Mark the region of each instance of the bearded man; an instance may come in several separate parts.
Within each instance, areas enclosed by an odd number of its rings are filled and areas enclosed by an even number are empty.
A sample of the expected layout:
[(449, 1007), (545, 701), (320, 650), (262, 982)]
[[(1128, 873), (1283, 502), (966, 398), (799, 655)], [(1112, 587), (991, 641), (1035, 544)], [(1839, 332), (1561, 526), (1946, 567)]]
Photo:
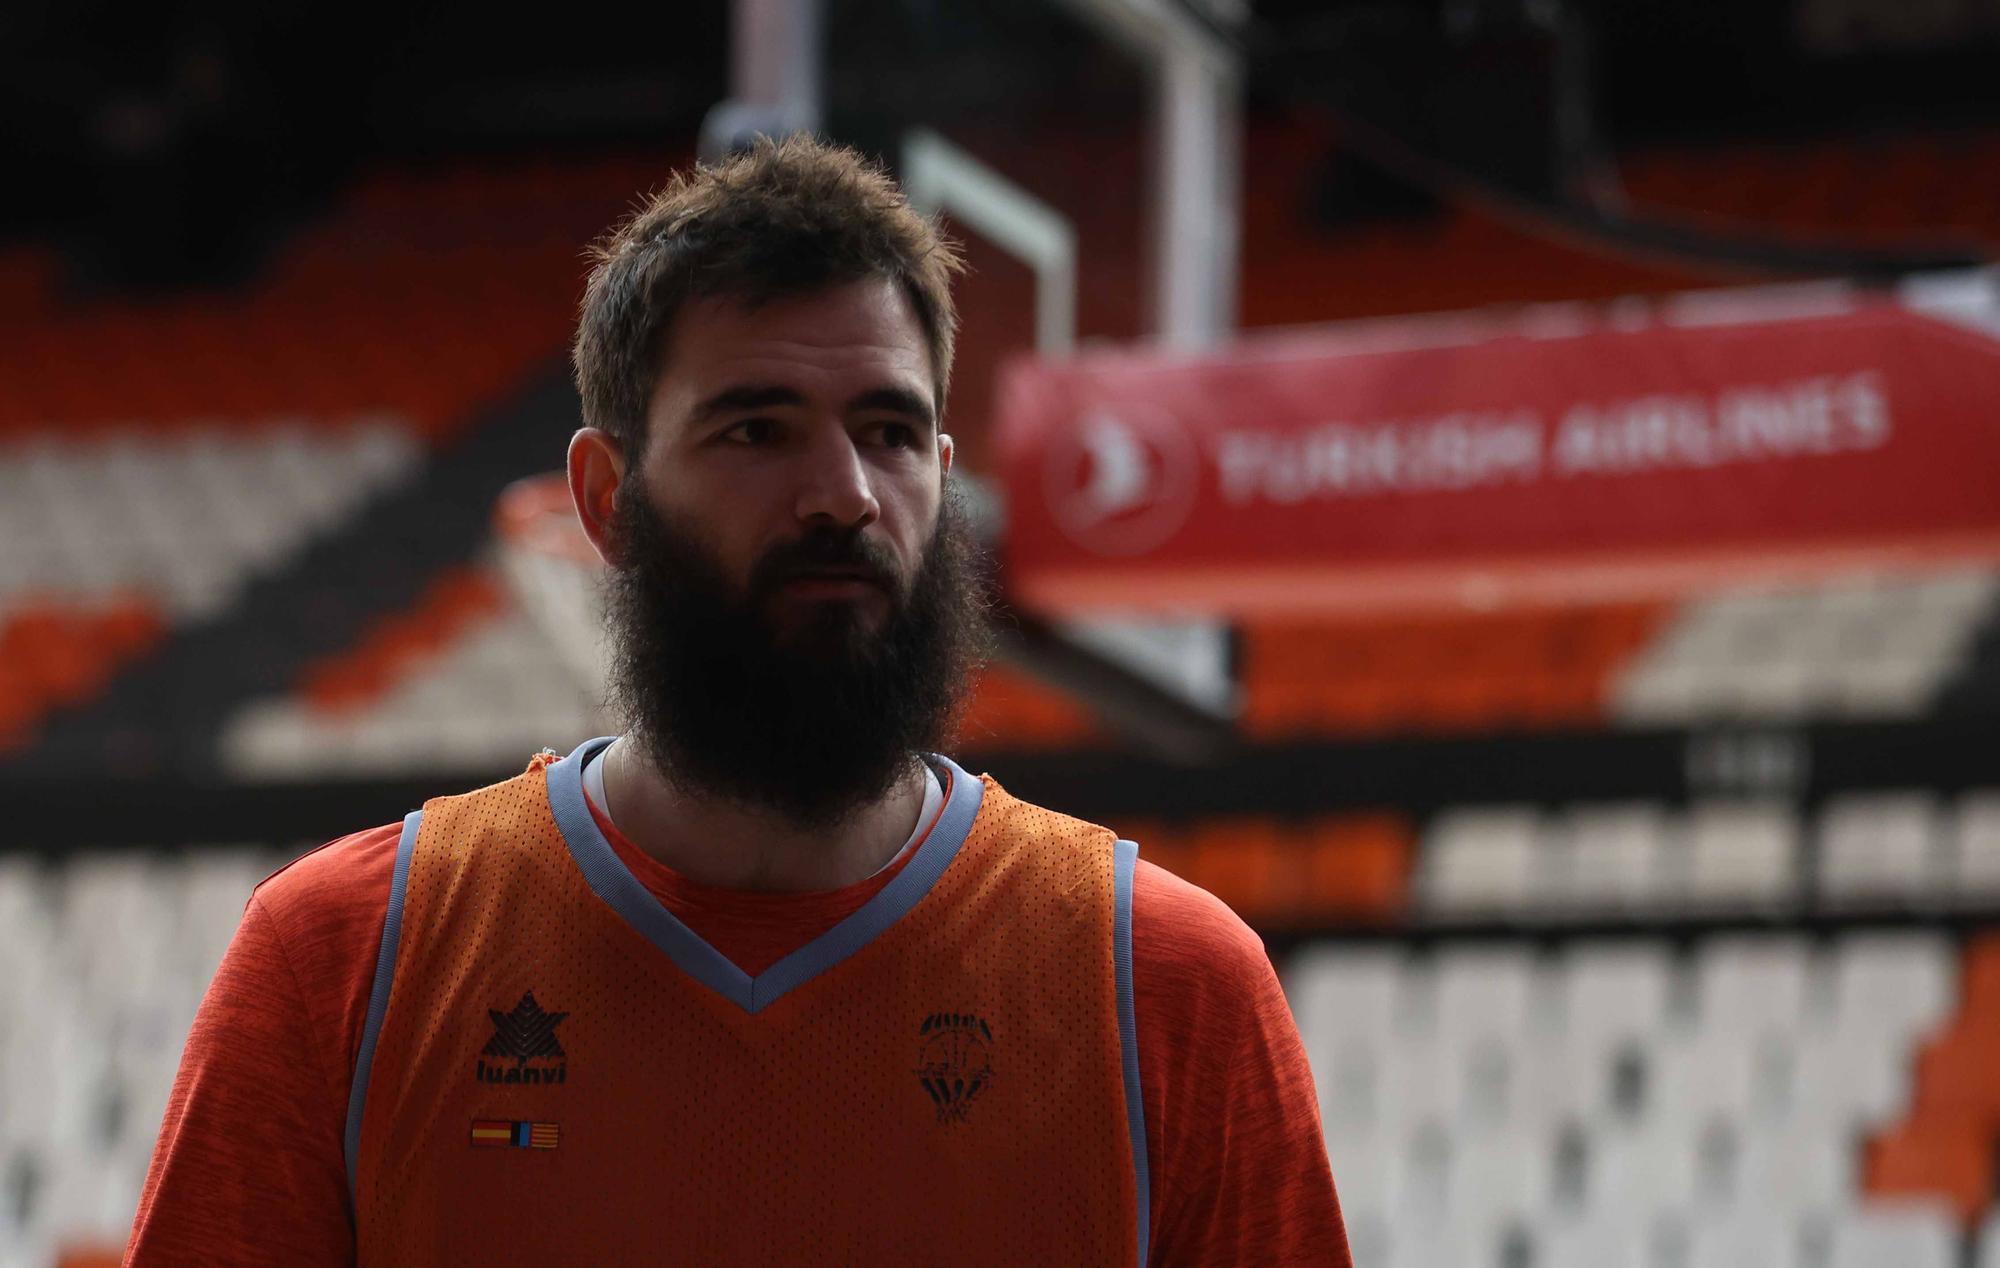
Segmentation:
[(607, 567), (613, 695), (624, 733), (536, 755), (522, 775), (322, 846), (259, 886), (192, 1029), (134, 1229), (130, 1263), (473, 1264), (1349, 1264), (1304, 1051), (1261, 943), (1220, 901), (1148, 864), (1112, 832), (1020, 801), (939, 753), (981, 648), (982, 600), (942, 425), (952, 358), (954, 253), (882, 172), (848, 149), (793, 138), (681, 174), (599, 246), (573, 350), (586, 425), (569, 441), (568, 478), (581, 526)]

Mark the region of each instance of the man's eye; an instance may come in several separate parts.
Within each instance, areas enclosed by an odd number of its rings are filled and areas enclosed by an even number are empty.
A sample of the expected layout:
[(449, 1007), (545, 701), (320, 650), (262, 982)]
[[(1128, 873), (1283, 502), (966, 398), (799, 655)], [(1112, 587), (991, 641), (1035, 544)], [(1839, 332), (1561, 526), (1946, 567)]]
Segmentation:
[(777, 425), (774, 420), (767, 418), (752, 418), (734, 424), (725, 432), (726, 436), (736, 442), (751, 445), (763, 445), (777, 440)]
[(894, 448), (909, 448), (914, 446), (917, 438), (915, 428), (905, 423), (892, 422), (882, 425), (879, 432), (881, 443)]

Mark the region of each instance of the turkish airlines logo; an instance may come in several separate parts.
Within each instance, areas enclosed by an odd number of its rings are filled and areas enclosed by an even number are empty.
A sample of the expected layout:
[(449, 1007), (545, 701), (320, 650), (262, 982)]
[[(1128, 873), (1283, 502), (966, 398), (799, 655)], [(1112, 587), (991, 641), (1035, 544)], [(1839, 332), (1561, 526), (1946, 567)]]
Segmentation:
[(1192, 437), (1176, 417), (1156, 407), (1124, 404), (1094, 410), (1052, 441), (1045, 454), (1044, 495), (1055, 521), (1074, 542), (1101, 555), (1137, 555), (1163, 544), (1186, 523), (1196, 500), (1200, 462)]

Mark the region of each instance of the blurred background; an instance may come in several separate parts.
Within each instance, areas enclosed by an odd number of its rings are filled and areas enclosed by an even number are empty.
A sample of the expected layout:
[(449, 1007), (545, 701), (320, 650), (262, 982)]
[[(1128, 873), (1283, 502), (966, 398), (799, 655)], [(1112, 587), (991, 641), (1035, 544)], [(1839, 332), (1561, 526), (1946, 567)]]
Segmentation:
[(513, 24), (474, 4), (21, 4), (0, 26), (0, 618), (0, 1265), (116, 1261), (192, 1013), (256, 881), (298, 853), (603, 733), (590, 587), (548, 480), (579, 417), (564, 358), (590, 242), (675, 167), (759, 132), (811, 128), (879, 155), (966, 248), (951, 430), (996, 565), (1002, 657), (977, 683), (955, 756), (1025, 797), (1108, 824), (1228, 902), (1267, 938), (1313, 1060), (1330, 1153), (1360, 1268), (1996, 1268), (2000, 1052), (2000, 295), (1984, 262), (2000, 243), (2000, 12), (1994, 0), (1406, 0), (743, 0), (582, 9)]

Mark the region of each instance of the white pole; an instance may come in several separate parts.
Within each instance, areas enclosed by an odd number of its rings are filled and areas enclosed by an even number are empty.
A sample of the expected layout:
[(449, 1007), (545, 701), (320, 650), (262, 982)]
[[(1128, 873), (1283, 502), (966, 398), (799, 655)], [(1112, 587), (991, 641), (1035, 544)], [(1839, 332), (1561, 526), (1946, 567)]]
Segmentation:
[(1187, 41), (1172, 40), (1162, 50), (1157, 72), (1155, 201), (1157, 212), (1155, 317), (1158, 334), (1170, 348), (1199, 349), (1219, 343), (1235, 326), (1238, 259), (1240, 176), (1238, 87), (1235, 73)]
[(1036, 277), (1036, 350), (1043, 356), (1064, 356), (1074, 348), (1076, 320), (1076, 242), (1073, 228), (1062, 215), (934, 132), (917, 128), (904, 137), (903, 186), (914, 207), (927, 213), (942, 211), (1028, 264)]
[(819, 0), (733, 0), (731, 16), (731, 95), (736, 101), (774, 108), (792, 130), (815, 131), (821, 126), (821, 16)]
[(798, 131), (817, 132), (822, 124), (822, 16), (820, 0), (731, 0), (731, 96), (711, 109), (701, 125), (700, 148), (703, 158), (717, 158), (748, 142), (756, 133), (779, 137)]
[(1214, 345), (1234, 330), (1239, 266), (1242, 66), (1237, 52), (1183, 8), (1167, 0), (1067, 0), (1072, 9), (1145, 62), (1153, 78), (1155, 98), (1153, 113), (1155, 166), (1153, 208), (1157, 227), (1154, 240), (1154, 328), (1168, 347), (1193, 350)]

